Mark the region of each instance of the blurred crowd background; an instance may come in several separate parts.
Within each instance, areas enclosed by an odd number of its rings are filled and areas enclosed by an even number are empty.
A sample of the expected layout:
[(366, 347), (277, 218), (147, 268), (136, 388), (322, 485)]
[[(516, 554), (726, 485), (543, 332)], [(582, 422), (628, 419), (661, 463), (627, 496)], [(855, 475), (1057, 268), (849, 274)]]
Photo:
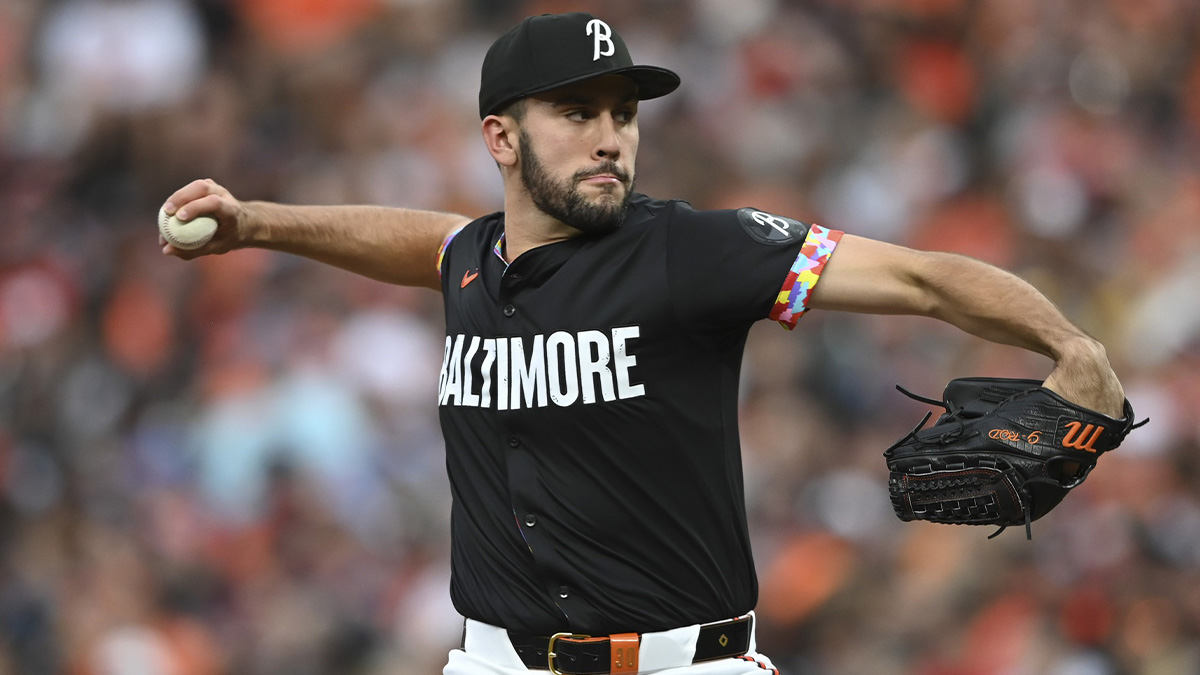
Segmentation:
[(443, 334), (437, 293), (382, 285), (286, 255), (247, 250), (188, 263), (160, 254), (154, 222), (159, 205), (193, 178), (213, 178), (244, 199), (398, 205), (482, 214), (501, 208), (501, 181), (480, 140), (475, 102), (480, 61), (490, 41), (527, 14), (588, 8), (616, 26), (639, 61), (673, 67), (685, 80), (678, 94), (642, 105), (639, 189), (710, 208), (751, 206), (906, 245), (965, 253), (1013, 270), (1045, 291), (1076, 323), (1103, 340), (1138, 414), (1152, 418), (1055, 511), (1024, 532), (899, 523), (887, 503), (882, 452), (928, 409), (896, 393), (895, 383), (936, 398), (948, 378), (970, 375), (1044, 377), (1048, 359), (980, 341), (929, 320), (812, 313), (794, 333), (759, 323), (748, 345), (741, 415), (748, 502), (761, 582), (758, 643), (788, 675), (1195, 675), (1200, 669), (1200, 1), (1192, 0), (738, 0), (591, 2), (493, 0), (0, 0), (0, 675), (413, 675), (439, 672), (462, 626), (448, 600), (448, 490), (434, 402)]

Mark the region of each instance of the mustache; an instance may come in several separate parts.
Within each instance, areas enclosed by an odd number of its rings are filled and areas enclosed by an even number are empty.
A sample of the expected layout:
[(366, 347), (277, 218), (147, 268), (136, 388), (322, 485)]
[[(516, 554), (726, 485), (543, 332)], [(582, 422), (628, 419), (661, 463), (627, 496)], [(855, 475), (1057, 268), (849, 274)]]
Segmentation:
[(595, 176), (603, 174), (610, 174), (617, 178), (622, 183), (627, 185), (630, 181), (630, 175), (613, 161), (610, 160), (592, 169), (578, 171), (574, 176), (576, 182)]

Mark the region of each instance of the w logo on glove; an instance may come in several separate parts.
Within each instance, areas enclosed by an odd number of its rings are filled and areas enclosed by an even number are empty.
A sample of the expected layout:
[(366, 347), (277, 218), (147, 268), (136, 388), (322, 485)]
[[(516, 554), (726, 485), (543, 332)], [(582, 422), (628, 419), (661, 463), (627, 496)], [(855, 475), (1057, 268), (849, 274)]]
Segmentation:
[(1077, 421), (1072, 421), (1065, 424), (1068, 430), (1062, 441), (1063, 447), (1094, 453), (1098, 452), (1094, 445), (1104, 430), (1105, 426), (1098, 426)]

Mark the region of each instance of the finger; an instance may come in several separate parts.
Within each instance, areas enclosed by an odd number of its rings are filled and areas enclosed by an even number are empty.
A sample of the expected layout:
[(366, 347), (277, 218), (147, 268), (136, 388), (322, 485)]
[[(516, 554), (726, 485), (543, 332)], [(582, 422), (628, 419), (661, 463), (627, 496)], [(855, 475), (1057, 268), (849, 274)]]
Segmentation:
[(187, 202), (181, 202), (178, 209), (174, 214), (178, 219), (186, 222), (200, 215), (211, 215), (218, 218), (229, 215), (230, 211), (227, 203), (220, 194), (208, 194)]
[(180, 259), (186, 261), (190, 261), (210, 253), (208, 245), (195, 249), (186, 250), (177, 248), (169, 244), (163, 248), (163, 253)]
[(206, 179), (208, 178), (202, 180), (209, 186), (209, 190), (211, 193), (220, 195), (224, 197), (228, 197), (232, 195), (227, 189), (212, 179)]
[(178, 209), (184, 205), (211, 194), (226, 192), (220, 185), (210, 179), (199, 179), (191, 182), (170, 195), (162, 208), (170, 215), (174, 215)]

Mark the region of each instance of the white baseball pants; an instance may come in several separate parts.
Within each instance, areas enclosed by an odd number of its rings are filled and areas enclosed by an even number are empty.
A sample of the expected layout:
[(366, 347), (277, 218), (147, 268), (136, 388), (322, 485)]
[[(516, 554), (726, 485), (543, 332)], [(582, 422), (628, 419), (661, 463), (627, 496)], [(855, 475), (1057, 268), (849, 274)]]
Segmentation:
[[(699, 625), (642, 635), (639, 657), (640, 674), (651, 673), (659, 675), (780, 675), (769, 659), (755, 651), (755, 639), (752, 631), (750, 639), (750, 651), (744, 656), (715, 660), (691, 665), (696, 637), (699, 632)], [(526, 675), (530, 673), (547, 674), (548, 670), (530, 670), (523, 664), (512, 645), (505, 629), (468, 619), (465, 627), (464, 648), (451, 651), (442, 675)]]

